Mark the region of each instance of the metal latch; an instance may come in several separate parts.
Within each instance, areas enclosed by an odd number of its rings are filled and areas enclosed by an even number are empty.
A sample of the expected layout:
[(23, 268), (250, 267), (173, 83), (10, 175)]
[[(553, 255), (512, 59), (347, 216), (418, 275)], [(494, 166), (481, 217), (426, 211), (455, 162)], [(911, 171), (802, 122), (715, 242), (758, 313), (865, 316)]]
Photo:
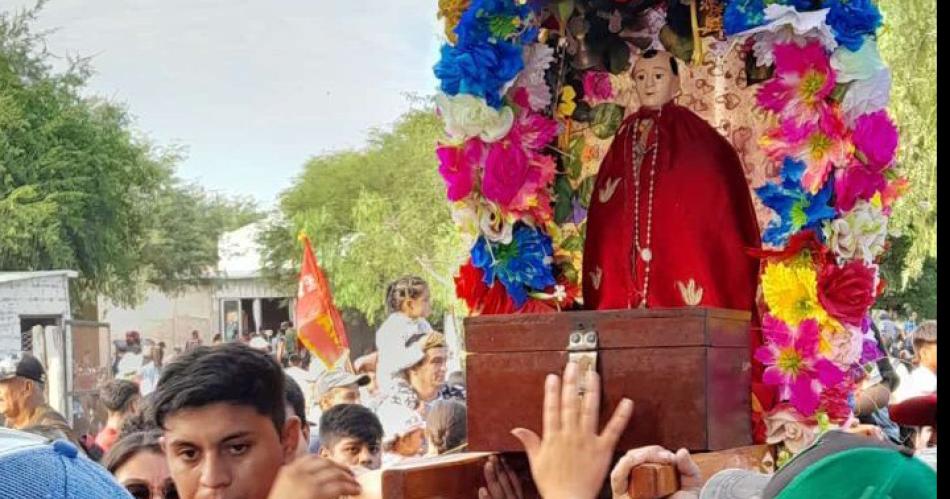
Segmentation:
[(578, 374), (586, 373), (588, 370), (596, 371), (597, 367), (598, 352), (597, 351), (599, 342), (598, 333), (593, 330), (587, 330), (579, 329), (570, 334), (567, 347), (568, 355), (568, 361), (578, 364)]

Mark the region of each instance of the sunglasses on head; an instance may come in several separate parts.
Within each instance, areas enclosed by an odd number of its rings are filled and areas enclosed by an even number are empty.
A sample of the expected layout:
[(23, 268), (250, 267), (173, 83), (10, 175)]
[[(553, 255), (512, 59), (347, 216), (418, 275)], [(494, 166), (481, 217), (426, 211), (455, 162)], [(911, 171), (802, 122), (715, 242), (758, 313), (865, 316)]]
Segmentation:
[(132, 497), (136, 499), (156, 499), (160, 497), (163, 499), (180, 499), (174, 483), (171, 479), (167, 479), (161, 489), (161, 496), (152, 495), (152, 491), (148, 484), (142, 483), (130, 483), (125, 485), (125, 487)]

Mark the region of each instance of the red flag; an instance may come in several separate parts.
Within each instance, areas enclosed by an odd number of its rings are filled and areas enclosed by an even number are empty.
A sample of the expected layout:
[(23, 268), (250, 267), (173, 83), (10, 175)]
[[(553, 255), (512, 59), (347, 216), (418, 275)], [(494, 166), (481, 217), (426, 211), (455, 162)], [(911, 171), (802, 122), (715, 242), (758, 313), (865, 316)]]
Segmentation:
[(328, 283), (324, 274), (317, 263), (308, 237), (301, 235), (301, 239), (304, 245), (304, 255), (299, 280), (297, 300), (295, 314), (299, 340), (307, 349), (321, 360), (328, 369), (333, 367), (348, 350), (348, 340), (342, 319), (334, 304)]

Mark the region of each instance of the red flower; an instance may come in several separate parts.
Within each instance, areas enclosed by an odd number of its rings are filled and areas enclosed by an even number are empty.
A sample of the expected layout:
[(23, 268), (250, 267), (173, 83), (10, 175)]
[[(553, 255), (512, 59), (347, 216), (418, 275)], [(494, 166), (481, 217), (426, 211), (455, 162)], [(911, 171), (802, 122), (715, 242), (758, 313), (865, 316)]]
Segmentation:
[(456, 295), (465, 302), (469, 309), (471, 316), (522, 313), (545, 313), (556, 312), (552, 306), (534, 299), (528, 299), (522, 308), (518, 309), (500, 281), (496, 280), (491, 287), (484, 284), (484, 274), (482, 270), (475, 267), (469, 261), (460, 267), (458, 275), (454, 279), (456, 286)]
[(853, 381), (846, 377), (842, 382), (825, 388), (820, 397), (821, 401), (820, 408), (824, 410), (832, 423), (840, 424), (847, 420), (851, 415), (852, 409), (849, 403), (849, 396), (855, 392), (856, 387)]
[(824, 266), (818, 277), (818, 297), (821, 304), (830, 316), (845, 324), (859, 326), (875, 300), (875, 270), (856, 260), (841, 266), (830, 264)]

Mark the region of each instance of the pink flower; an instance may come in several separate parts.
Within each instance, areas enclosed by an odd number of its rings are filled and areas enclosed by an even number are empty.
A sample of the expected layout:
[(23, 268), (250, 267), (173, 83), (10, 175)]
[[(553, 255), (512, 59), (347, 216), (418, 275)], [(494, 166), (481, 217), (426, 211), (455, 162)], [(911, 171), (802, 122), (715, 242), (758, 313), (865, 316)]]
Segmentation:
[(873, 171), (880, 172), (890, 166), (894, 159), (898, 145), (899, 135), (897, 128), (883, 109), (876, 112), (862, 115), (856, 120), (852, 136), (852, 140), (856, 149), (856, 156), (859, 152), (866, 163)]
[(462, 147), (440, 145), (435, 152), (440, 162), (439, 171), (446, 183), (448, 199), (453, 202), (463, 199), (473, 190), (475, 172), (483, 151), (483, 143), (477, 139), (469, 139)]
[(849, 167), (837, 170), (834, 188), (836, 198), (835, 207), (839, 213), (845, 213), (851, 210), (858, 200), (870, 201), (877, 192), (883, 192), (887, 187), (887, 183), (883, 174), (862, 163), (855, 161)]
[(766, 366), (762, 379), (765, 384), (779, 387), (780, 400), (788, 401), (805, 417), (813, 415), (818, 407), (822, 388), (840, 383), (845, 373), (829, 360), (818, 355), (820, 336), (818, 324), (814, 319), (802, 321), (796, 330), (792, 330), (783, 322), (769, 315), (763, 317), (763, 332), (764, 344), (756, 350), (754, 358)]
[(851, 163), (852, 149), (847, 128), (842, 118), (839, 107), (824, 105), (818, 106), (819, 118), (815, 121), (799, 123), (793, 118), (783, 119), (778, 127), (770, 129), (760, 140), (760, 145), (772, 160), (778, 162), (783, 161), (787, 156), (805, 163), (806, 169), (802, 177), (802, 185), (810, 194), (816, 194), (823, 186), (834, 167), (842, 168)]
[(584, 74), (583, 80), (584, 98), (591, 105), (595, 105), (602, 102), (608, 101), (614, 97), (614, 92), (611, 83), (609, 74), (604, 72), (589, 71)]
[(484, 175), (482, 182), (482, 193), (488, 199), (506, 208), (525, 183), (529, 168), (528, 156), (520, 142), (513, 140), (510, 135), (504, 139), (489, 145), (487, 155), (485, 160)]
[(535, 212), (539, 216), (544, 216), (545, 212), (550, 212), (550, 207), (545, 207), (548, 203), (547, 184), (553, 182), (555, 169), (554, 159), (539, 152), (556, 137), (558, 130), (557, 122), (538, 114), (523, 112), (517, 119), (508, 135), (503, 139), (489, 145), (484, 165), (484, 177), (482, 181), (482, 192), (486, 198), (497, 203), (506, 211), (523, 212)]
[(821, 44), (815, 40), (801, 48), (796, 43), (778, 44), (774, 46), (775, 76), (760, 89), (757, 95), (757, 99), (760, 106), (788, 118), (793, 118), (800, 123), (817, 119), (821, 105), (834, 89), (836, 78), (835, 73), (831, 66), (829, 57)]

